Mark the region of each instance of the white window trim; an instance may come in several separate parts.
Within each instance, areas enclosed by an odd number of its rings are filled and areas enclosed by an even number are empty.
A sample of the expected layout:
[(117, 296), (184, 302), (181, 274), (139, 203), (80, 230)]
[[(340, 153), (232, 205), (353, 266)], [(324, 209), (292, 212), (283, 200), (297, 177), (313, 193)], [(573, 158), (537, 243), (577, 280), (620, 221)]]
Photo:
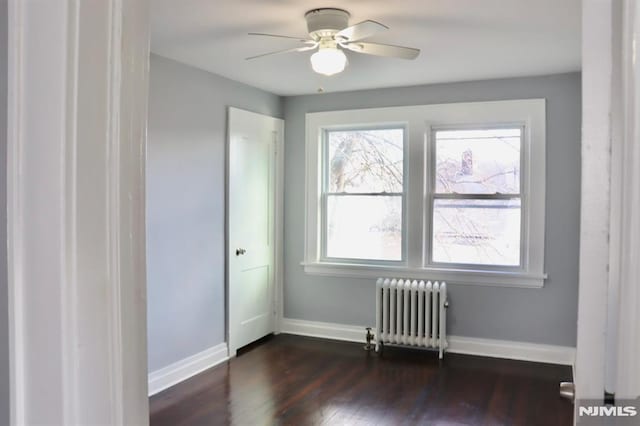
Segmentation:
[[(546, 137), (545, 114), (545, 99), (527, 99), (503, 101), (459, 103), (306, 113), (306, 185), (305, 200), (306, 210), (304, 268), (306, 273), (330, 276), (371, 278), (389, 276), (445, 280), (451, 283), (522, 287), (542, 287), (547, 276), (544, 272), (545, 212), (545, 151)], [(524, 125), (523, 146), (525, 153), (523, 163), (524, 186), (521, 193), (527, 200), (528, 209), (524, 216), (523, 237), (524, 263), (519, 271), (508, 268), (476, 269), (435, 266), (429, 266), (427, 253), (429, 232), (428, 193), (431, 189), (425, 182), (424, 165), (430, 163), (431, 150), (429, 143), (433, 128), (476, 125), (484, 127), (502, 123), (520, 123)], [(406, 124), (406, 209), (406, 259), (399, 265), (380, 265), (365, 261), (361, 263), (341, 263), (321, 261), (321, 240), (322, 138), (325, 129)]]

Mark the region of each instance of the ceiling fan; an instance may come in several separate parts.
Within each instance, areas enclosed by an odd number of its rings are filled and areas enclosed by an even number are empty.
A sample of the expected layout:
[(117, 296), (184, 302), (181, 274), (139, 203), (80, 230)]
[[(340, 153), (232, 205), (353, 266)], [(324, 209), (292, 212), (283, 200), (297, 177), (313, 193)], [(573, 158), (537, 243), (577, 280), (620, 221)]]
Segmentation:
[(245, 59), (250, 60), (271, 55), (295, 52), (303, 52), (318, 49), (310, 58), (312, 67), (315, 72), (329, 76), (342, 72), (347, 64), (347, 59), (343, 50), (348, 50), (364, 54), (405, 59), (415, 59), (420, 53), (420, 49), (360, 41), (388, 29), (385, 25), (371, 20), (367, 20), (348, 27), (349, 12), (341, 9), (331, 8), (321, 8), (308, 11), (305, 15), (310, 39), (279, 35), (260, 33), (248, 33), (253, 36), (263, 36), (296, 40), (305, 46), (291, 48), (250, 57)]

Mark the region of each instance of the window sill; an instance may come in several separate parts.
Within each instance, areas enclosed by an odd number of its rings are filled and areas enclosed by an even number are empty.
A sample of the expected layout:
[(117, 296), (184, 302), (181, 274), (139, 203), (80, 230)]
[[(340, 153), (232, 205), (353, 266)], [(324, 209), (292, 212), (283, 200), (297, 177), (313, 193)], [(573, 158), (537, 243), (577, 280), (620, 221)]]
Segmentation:
[(451, 284), (530, 288), (542, 288), (547, 275), (516, 272), (510, 272), (432, 268), (413, 268), (393, 266), (389, 266), (317, 262), (302, 262), (305, 273), (313, 275), (372, 279), (383, 278), (403, 278), (445, 281)]

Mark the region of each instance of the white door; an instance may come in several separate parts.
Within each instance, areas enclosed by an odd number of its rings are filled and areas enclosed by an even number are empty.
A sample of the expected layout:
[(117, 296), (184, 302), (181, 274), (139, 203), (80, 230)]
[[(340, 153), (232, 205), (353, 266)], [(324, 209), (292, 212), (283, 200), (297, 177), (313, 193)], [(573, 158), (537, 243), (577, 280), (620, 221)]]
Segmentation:
[(275, 323), (275, 261), (276, 237), (275, 232), (276, 208), (276, 149), (279, 141), (283, 136), (283, 120), (234, 108), (229, 108), (228, 119), (229, 153), (228, 174), (228, 239), (227, 256), (228, 271), (229, 353), (233, 357), (238, 349), (274, 331)]

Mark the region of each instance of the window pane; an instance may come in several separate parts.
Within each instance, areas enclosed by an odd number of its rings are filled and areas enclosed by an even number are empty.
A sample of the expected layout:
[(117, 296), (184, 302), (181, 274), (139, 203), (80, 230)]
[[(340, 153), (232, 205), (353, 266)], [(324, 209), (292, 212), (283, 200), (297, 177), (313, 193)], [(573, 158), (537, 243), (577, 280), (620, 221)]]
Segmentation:
[(385, 192), (403, 192), (403, 129), (382, 129), (376, 130), (329, 131), (327, 135), (328, 143), (328, 174), (329, 192), (370, 193)]
[(458, 130), (437, 131), (435, 136), (436, 144), (436, 168), (435, 187), (437, 193), (486, 194), (500, 193), (505, 194), (519, 194), (520, 187), (521, 128), (511, 128), (509, 129)]
[(435, 200), (433, 215), (433, 262), (468, 264), (514, 266), (520, 265), (521, 205), (520, 200), (450, 200), (441, 199)]
[(332, 258), (368, 259), (375, 260), (402, 260), (402, 196), (336, 196), (328, 195), (327, 200), (327, 231), (326, 256)]

